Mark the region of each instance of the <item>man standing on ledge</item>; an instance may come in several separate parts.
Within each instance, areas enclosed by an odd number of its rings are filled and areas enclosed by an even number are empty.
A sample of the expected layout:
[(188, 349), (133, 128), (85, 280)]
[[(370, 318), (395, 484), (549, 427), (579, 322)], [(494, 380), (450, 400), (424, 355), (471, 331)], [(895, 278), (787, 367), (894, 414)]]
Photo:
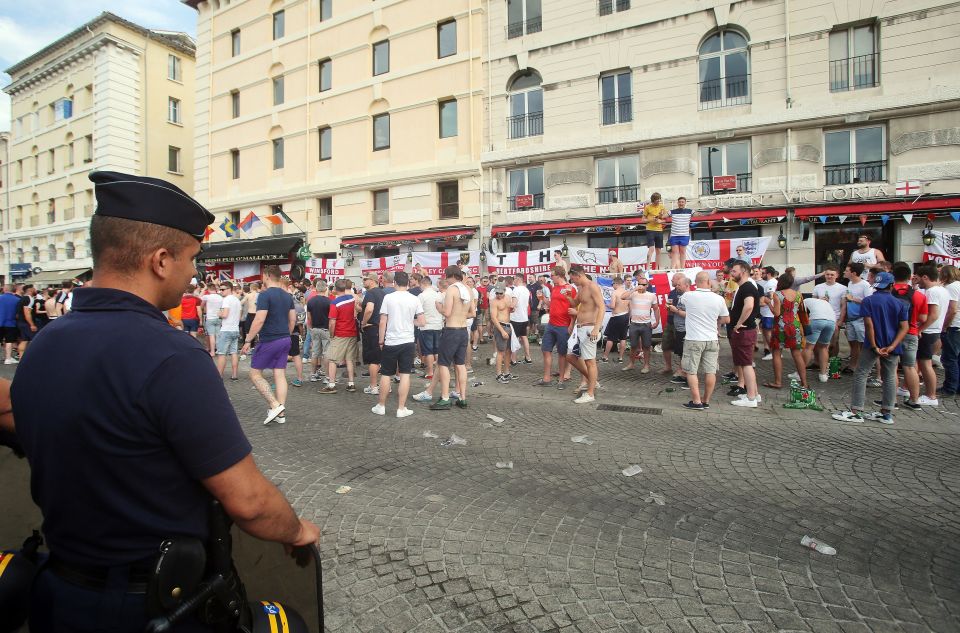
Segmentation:
[[(194, 263), (205, 229), (215, 217), (177, 187), (161, 180), (110, 172), (92, 172), (98, 206), (90, 224), (90, 245), (94, 267), (93, 287), (75, 291), (71, 313), (44, 328), (19, 367), (11, 392), (17, 435), (31, 465), (31, 494), (44, 515), (43, 532), (51, 557), (34, 582), (30, 602), (30, 630), (38, 633), (102, 630), (106, 623), (116, 633), (141, 632), (146, 627), (146, 582), (157, 560), (158, 545), (173, 536), (207, 540), (211, 498), (216, 498), (241, 529), (258, 538), (296, 546), (317, 543), (320, 529), (297, 515), (277, 488), (261, 474), (211, 357), (199, 342), (169, 325), (161, 312), (179, 305), (182, 293), (196, 272)], [(57, 407), (36, 407), (36, 398), (53, 384), (62, 398)], [(184, 629), (196, 630), (201, 626), (196, 619), (183, 622)], [(180, 406), (189, 397), (189, 409)]]
[(598, 285), (587, 276), (581, 265), (575, 264), (570, 267), (570, 280), (577, 288), (577, 296), (571, 301), (577, 308), (570, 311), (576, 313), (577, 319), (576, 327), (578, 356), (574, 350), (568, 351), (568, 362), (581, 373), (583, 381), (577, 391), (581, 395), (573, 401), (579, 405), (595, 401), (595, 390), (597, 386), (598, 370), (596, 359), (597, 345), (605, 309), (602, 293)]

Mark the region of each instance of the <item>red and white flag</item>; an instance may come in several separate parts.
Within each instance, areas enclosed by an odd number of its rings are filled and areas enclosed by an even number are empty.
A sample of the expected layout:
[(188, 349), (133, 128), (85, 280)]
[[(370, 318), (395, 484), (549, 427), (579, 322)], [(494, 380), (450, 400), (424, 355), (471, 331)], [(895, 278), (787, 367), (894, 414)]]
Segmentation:
[(552, 249), (546, 249), (495, 254), (487, 252), (487, 269), (490, 274), (504, 275), (509, 274), (537, 274), (550, 272), (554, 266)]
[(450, 265), (458, 263), (463, 253), (468, 254), (469, 258), (464, 270), (472, 275), (478, 275), (480, 271), (479, 251), (454, 251), (450, 252), (413, 252), (413, 266), (420, 266), (423, 274), (431, 276), (442, 276), (446, 268)]
[(896, 186), (896, 196), (909, 196), (913, 195), (918, 196), (922, 193), (922, 185), (920, 181), (912, 180), (908, 180), (904, 181), (897, 181)]
[(372, 272), (379, 273), (390, 271), (394, 272), (404, 270), (406, 259), (406, 255), (394, 255), (394, 256), (366, 259), (361, 259), (361, 272), (364, 274)]
[(345, 276), (345, 265), (343, 259), (321, 258), (319, 259), (310, 259), (305, 262), (305, 277), (312, 280), (318, 278), (328, 281), (335, 281)]

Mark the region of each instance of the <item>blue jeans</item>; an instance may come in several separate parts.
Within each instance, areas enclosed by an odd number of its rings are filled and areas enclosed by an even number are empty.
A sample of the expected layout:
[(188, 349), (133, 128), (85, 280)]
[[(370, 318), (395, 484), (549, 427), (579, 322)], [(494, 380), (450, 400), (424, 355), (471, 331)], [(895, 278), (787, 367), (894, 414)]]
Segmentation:
[(960, 328), (954, 327), (949, 327), (941, 333), (942, 350), (941, 357), (941, 362), (944, 368), (945, 376), (942, 388), (943, 393), (950, 394), (960, 391)]

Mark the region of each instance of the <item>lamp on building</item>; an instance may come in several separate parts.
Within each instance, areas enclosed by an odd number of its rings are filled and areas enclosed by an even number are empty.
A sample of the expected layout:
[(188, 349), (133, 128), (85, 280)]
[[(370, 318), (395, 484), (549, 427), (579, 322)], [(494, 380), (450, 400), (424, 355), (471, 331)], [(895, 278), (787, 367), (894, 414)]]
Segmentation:
[(569, 251), (566, 240), (564, 238), (563, 243), (561, 250), (561, 256), (566, 259), (569, 255)]
[(468, 252), (461, 252), (459, 256), (459, 264), (460, 264), (464, 266), (468, 265), (469, 263), (470, 256)]
[(781, 249), (786, 248), (787, 243), (787, 239), (785, 235), (782, 227), (781, 226), (779, 235), (777, 239), (777, 244)]
[(344, 259), (347, 266), (352, 266), (354, 262), (354, 255), (352, 250), (345, 250), (343, 254)]
[(486, 262), (487, 256), (486, 258), (486, 253), (485, 249), (481, 248), (479, 255), (479, 258), (481, 262)]
[(925, 246), (929, 246), (933, 245), (936, 239), (933, 231), (933, 227), (932, 223), (928, 221), (925, 226), (924, 231), (922, 235), (922, 241)]
[(407, 263), (410, 264), (413, 262), (413, 249), (411, 245), (408, 250), (408, 252), (406, 258)]

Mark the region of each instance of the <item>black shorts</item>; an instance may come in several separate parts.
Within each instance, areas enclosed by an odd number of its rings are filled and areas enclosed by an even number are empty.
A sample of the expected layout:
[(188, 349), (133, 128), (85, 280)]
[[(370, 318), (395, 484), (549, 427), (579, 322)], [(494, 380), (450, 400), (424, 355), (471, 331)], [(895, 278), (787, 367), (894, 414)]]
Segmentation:
[(387, 345), (382, 348), (380, 376), (393, 376), (397, 374), (411, 374), (413, 371), (413, 365), (415, 353), (415, 343), (406, 343), (397, 345)]
[(940, 340), (940, 334), (936, 333), (922, 333), (918, 339), (917, 360), (931, 360), (934, 354), (935, 345), (938, 340)]
[(471, 327), (470, 330), (472, 332), (478, 331), (480, 323), (480, 315), (478, 314), (472, 321)]
[(683, 353), (685, 337), (685, 331), (680, 331), (674, 330), (673, 338), (671, 342), (671, 350), (674, 355), (682, 357)]
[(528, 322), (511, 321), (511, 325), (513, 326), (513, 330), (518, 338), (526, 337), (528, 333)]
[(367, 365), (372, 364), (381, 364), (381, 349), (379, 345), (379, 325), (369, 325), (362, 329), (362, 362)]
[(292, 334), (290, 338), (291, 338), (291, 342), (290, 349), (288, 355), (292, 357), (299, 355), (301, 352), (300, 342), (300, 338), (298, 334)]
[(29, 324), (25, 322), (18, 322), (18, 328), (21, 341), (32, 341), (35, 333), (31, 330)]
[(466, 327), (452, 328), (444, 327), (441, 334), (439, 346), (438, 363), (441, 366), (450, 367), (456, 365), (465, 365), (468, 340), (468, 335)]
[(647, 230), (646, 235), (646, 243), (648, 247), (654, 246), (658, 248), (662, 249), (664, 245), (663, 235), (663, 231), (655, 231)]
[(615, 343), (625, 340), (627, 337), (630, 313), (620, 315), (613, 316), (609, 319), (606, 327), (604, 333), (605, 338)]
[(19, 340), (19, 331), (18, 327), (2, 327), (0, 330), (0, 343), (17, 343)]

